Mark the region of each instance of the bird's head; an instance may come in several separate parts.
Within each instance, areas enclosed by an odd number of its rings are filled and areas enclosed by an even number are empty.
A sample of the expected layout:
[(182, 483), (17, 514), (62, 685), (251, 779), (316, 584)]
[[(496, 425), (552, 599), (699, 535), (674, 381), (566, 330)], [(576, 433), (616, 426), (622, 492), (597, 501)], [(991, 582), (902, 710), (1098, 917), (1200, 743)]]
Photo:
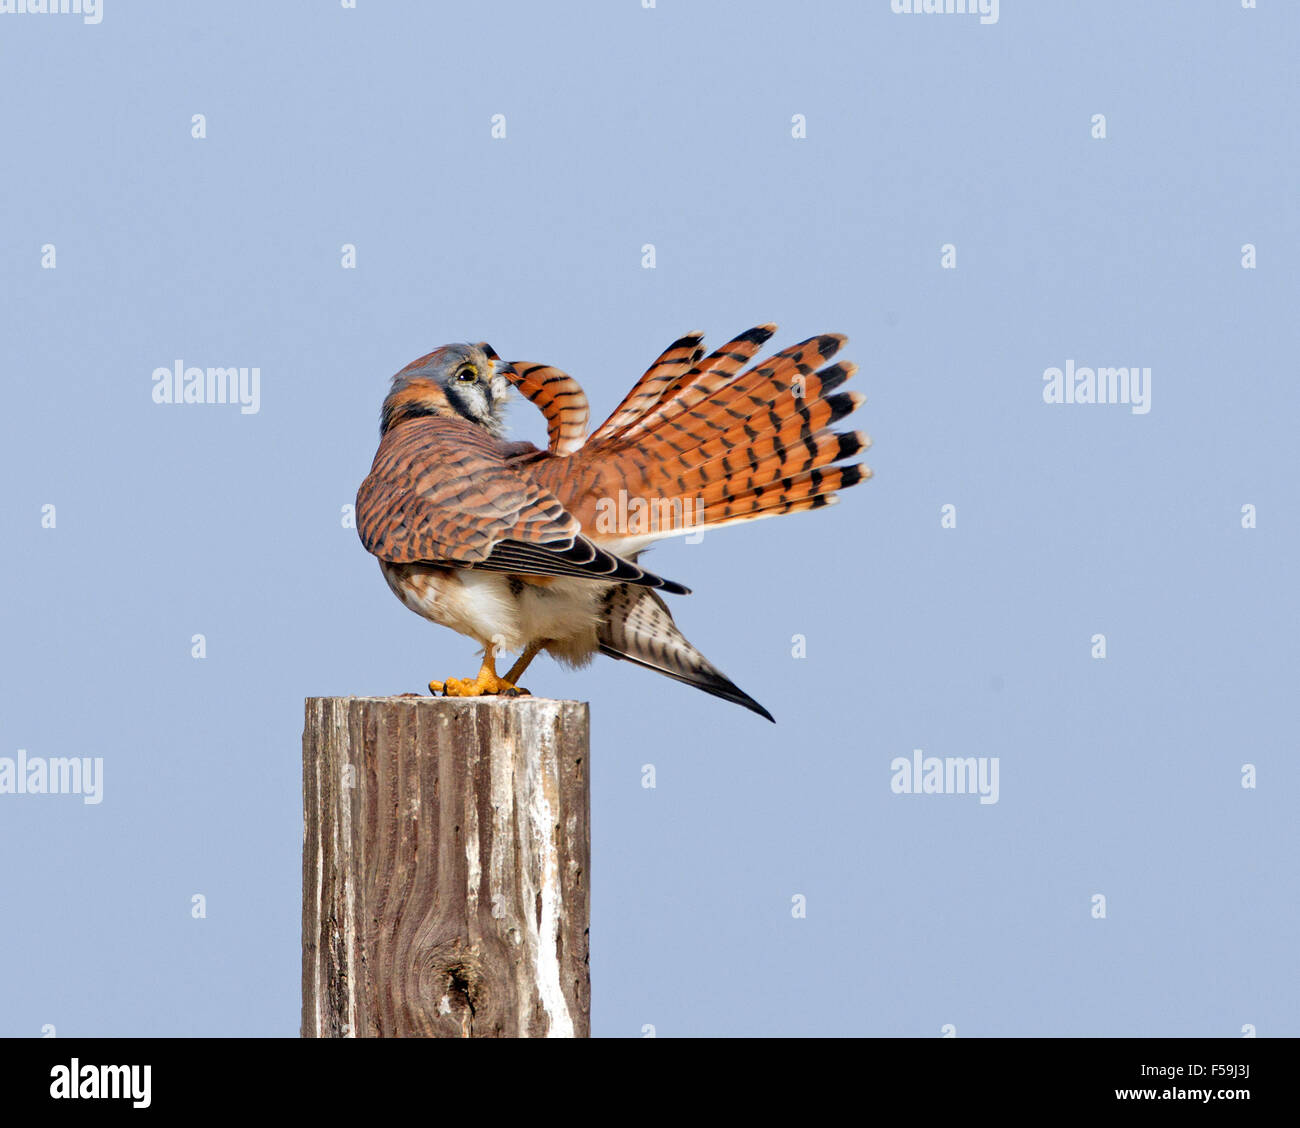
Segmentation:
[(402, 421), (421, 416), (438, 415), (463, 418), (482, 427), (497, 437), (504, 436), (504, 410), (512, 383), (510, 366), (499, 358), (489, 344), (458, 344), (442, 346), (409, 364), (395, 375), (381, 411), (381, 435)]

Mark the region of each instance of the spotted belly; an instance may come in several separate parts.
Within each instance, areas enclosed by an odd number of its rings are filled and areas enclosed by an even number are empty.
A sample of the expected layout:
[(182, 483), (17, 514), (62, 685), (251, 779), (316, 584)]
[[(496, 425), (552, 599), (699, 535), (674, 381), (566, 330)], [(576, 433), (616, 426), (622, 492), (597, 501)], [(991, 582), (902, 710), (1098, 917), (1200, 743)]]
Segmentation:
[(531, 576), (420, 564), (396, 564), (380, 560), (381, 570), (390, 588), (408, 608), (423, 617), (476, 640), (482, 646), (493, 645), (498, 651), (519, 652), (534, 642), (545, 643), (544, 650), (567, 664), (580, 665), (590, 661), (598, 649), (597, 629), (604, 614), (604, 596), (612, 585), (585, 579)]

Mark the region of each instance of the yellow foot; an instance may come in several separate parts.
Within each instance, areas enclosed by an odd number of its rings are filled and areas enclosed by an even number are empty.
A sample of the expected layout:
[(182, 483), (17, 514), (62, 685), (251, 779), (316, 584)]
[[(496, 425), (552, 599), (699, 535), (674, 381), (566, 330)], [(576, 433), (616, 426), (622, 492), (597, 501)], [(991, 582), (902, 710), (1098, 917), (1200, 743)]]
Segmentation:
[(475, 697), (489, 695), (516, 696), (529, 695), (529, 692), (484, 669), (475, 679), (461, 679), (449, 678), (445, 682), (433, 681), (429, 683), (429, 691), (435, 695), (440, 692), (449, 697)]

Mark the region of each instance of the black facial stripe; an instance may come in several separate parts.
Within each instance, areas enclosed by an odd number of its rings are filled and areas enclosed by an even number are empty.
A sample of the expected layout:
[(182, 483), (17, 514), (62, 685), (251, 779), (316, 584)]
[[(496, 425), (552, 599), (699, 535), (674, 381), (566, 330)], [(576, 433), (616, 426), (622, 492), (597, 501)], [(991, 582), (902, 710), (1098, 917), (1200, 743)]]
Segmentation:
[(482, 387), (480, 383), (462, 384), (453, 379), (444, 386), (447, 397), (453, 408), (462, 416), (476, 422), (482, 422), (486, 412), (486, 397), (482, 392)]

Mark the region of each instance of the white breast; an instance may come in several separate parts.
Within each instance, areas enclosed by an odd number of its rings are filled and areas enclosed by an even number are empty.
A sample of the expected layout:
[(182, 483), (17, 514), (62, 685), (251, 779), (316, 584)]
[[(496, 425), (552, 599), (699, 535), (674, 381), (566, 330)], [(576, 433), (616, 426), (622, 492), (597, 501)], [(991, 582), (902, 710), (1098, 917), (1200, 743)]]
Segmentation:
[(388, 585), (407, 607), (428, 619), (475, 639), (481, 646), (491, 642), (501, 651), (518, 653), (534, 642), (547, 641), (546, 651), (566, 663), (585, 664), (597, 651), (597, 627), (601, 614), (603, 594), (611, 585), (596, 581), (558, 577), (543, 587), (515, 581), (508, 574), (467, 569), (449, 569), (416, 564), (380, 563)]

